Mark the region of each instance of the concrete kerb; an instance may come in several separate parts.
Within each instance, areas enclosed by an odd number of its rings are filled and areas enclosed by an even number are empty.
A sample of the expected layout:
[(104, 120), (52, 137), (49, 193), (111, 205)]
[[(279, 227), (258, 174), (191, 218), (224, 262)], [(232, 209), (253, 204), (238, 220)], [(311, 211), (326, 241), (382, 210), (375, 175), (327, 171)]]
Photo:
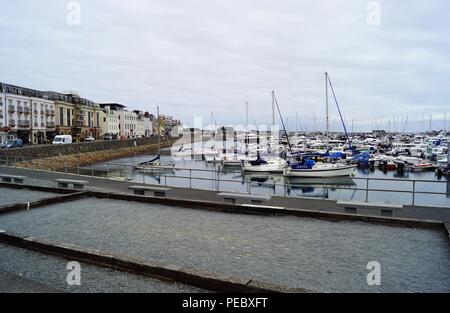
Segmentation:
[(444, 225), (445, 232), (450, 243), (450, 220), (449, 222), (445, 222)]
[(76, 192), (60, 196), (41, 199), (36, 201), (24, 203), (13, 204), (0, 207), (0, 215), (11, 213), (24, 210), (30, 210), (39, 208), (43, 206), (60, 203), (72, 201), (80, 199), (88, 196), (88, 192)]

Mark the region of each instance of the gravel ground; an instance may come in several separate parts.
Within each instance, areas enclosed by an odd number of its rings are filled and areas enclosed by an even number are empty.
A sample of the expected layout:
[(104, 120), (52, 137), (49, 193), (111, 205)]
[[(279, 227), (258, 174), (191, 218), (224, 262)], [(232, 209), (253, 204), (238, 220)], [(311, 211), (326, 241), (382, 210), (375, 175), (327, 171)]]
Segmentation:
[(24, 189), (0, 188), (0, 206), (2, 206), (19, 203), (31, 202), (46, 198), (57, 196), (59, 194), (46, 192), (36, 191)]
[[(450, 252), (448, 242), (443, 233), (433, 230), (402, 228), (351, 222), (334, 222), (292, 217), (271, 217), (230, 214), (104, 199), (88, 198), (69, 203), (53, 205), (46, 208), (13, 214), (0, 217), (0, 229), (67, 243), (147, 260), (151, 260), (235, 276), (241, 276), (290, 286), (328, 292), (450, 292)], [(381, 263), (381, 286), (368, 287), (366, 277), (369, 271), (365, 268), (370, 260)]]
[(66, 277), (70, 271), (67, 268), (68, 260), (21, 249), (0, 245), (0, 292), (65, 292), (88, 293), (123, 293), (127, 292), (140, 293), (182, 293), (187, 292), (191, 293), (204, 292), (198, 288), (165, 282), (154, 279), (85, 264), (81, 264), (81, 286), (69, 286), (66, 281)]

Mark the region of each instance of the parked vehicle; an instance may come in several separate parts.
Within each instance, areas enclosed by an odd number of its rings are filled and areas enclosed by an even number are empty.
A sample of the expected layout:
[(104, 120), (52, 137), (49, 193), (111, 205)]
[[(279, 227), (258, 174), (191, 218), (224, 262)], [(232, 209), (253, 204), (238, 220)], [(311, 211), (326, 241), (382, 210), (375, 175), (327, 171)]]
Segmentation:
[(2, 147), (0, 148), (16, 148), (23, 147), (23, 143), (22, 139), (11, 139), (13, 140), (9, 140), (0, 146)]
[(86, 140), (83, 141), (87, 142), (91, 142), (95, 141), (95, 138), (91, 136), (88, 137), (84, 139)]
[(107, 133), (108, 134), (104, 134), (103, 139), (104, 140), (108, 141), (113, 140), (117, 140), (118, 138), (117, 139), (117, 134)]
[(74, 141), (73, 140), (71, 135), (56, 135), (53, 140), (53, 144), (58, 145), (66, 144), (70, 144)]

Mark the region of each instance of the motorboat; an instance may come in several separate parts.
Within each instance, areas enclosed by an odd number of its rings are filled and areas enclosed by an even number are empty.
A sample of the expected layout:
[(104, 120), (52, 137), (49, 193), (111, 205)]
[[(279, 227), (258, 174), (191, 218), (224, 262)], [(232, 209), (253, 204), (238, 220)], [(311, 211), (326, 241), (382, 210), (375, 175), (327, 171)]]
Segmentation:
[(411, 167), (411, 170), (414, 171), (420, 171), (431, 170), (435, 168), (435, 166), (431, 163), (426, 161), (422, 161), (422, 162), (415, 164)]

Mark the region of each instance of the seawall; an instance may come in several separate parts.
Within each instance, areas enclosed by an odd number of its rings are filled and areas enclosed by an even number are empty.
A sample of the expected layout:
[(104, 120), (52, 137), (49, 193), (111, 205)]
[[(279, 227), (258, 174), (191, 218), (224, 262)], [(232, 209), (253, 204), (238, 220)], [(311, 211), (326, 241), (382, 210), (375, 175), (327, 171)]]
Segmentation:
[[(69, 155), (110, 150), (115, 150), (145, 146), (158, 146), (158, 137), (151, 137), (149, 138), (144, 138), (125, 140), (103, 141), (76, 143), (65, 145), (33, 145), (12, 149), (0, 149), (0, 157), (19, 157), (27, 160), (34, 159), (39, 159), (64, 156)], [(171, 139), (165, 140), (163, 138), (160, 142), (162, 147), (166, 147), (173, 143), (177, 139)]]

